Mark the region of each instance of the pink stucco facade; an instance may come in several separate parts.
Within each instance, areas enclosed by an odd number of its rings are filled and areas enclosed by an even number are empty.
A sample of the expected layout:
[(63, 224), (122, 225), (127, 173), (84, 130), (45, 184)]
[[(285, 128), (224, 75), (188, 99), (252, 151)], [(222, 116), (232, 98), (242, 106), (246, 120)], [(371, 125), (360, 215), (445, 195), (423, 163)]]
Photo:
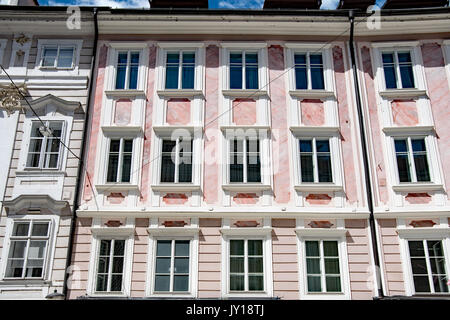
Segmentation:
[[(448, 229), (448, 196), (450, 164), (447, 154), (450, 130), (446, 124), (450, 91), (443, 43), (415, 39), (410, 46), (402, 45), (412, 52), (416, 88), (393, 90), (385, 89), (382, 61), (377, 61), (384, 49), (379, 43), (390, 39), (386, 35), (373, 39), (357, 39), (356, 44), (358, 79), (354, 78), (347, 41), (337, 41), (319, 50), (323, 57), (324, 90), (296, 89), (292, 61), (295, 53), (304, 51), (308, 44), (314, 49), (330, 40), (325, 34), (319, 37), (317, 43), (279, 34), (275, 40), (249, 35), (238, 39), (235, 35), (202, 37), (185, 34), (176, 39), (164, 34), (126, 34), (113, 36), (106, 34), (101, 37), (96, 85), (91, 108), (92, 114), (87, 144), (87, 163), (74, 242), (73, 263), (81, 275), (78, 288), (69, 289), (69, 298), (115, 296), (137, 298), (169, 297), (210, 298), (256, 297), (290, 299), (343, 299), (368, 300), (378, 296), (381, 289), (385, 296), (415, 296), (413, 276), (410, 272), (409, 242)], [(426, 157), (431, 180), (421, 184), (419, 171), (409, 184), (399, 182), (394, 140), (405, 139), (412, 147), (415, 140), (426, 139)], [(98, 290), (101, 241), (126, 240), (120, 291)], [(166, 54), (177, 50), (196, 53), (194, 89), (166, 89)], [(228, 62), (229, 53), (246, 50), (258, 56), (258, 90), (230, 89), (231, 68)], [(123, 49), (122, 36), (132, 40), (130, 49), (141, 53), (137, 90), (117, 90), (110, 86), (115, 81), (116, 53)], [(335, 245), (337, 249), (339, 288), (334, 291), (325, 287), (327, 272), (322, 268), (318, 275), (306, 267), (312, 258), (305, 253), (310, 241), (318, 246)], [(116, 136), (134, 140), (129, 181), (110, 181), (109, 141)], [(180, 291), (174, 290), (176, 271), (158, 272), (158, 259), (169, 257), (176, 261), (176, 249), (164, 255), (157, 250), (163, 244), (180, 245), (184, 241), (189, 244), (186, 288)], [(232, 251), (237, 239), (243, 246), (242, 253), (233, 255), (249, 260), (249, 243), (260, 243), (261, 289), (251, 292), (248, 269), (232, 272)], [(375, 231), (371, 229), (355, 89), (355, 80), (359, 83), (373, 197)], [(233, 150), (229, 130), (258, 132), (258, 150), (249, 150), (251, 142)], [(242, 177), (230, 163), (232, 156), (245, 153)], [(315, 275), (323, 278), (319, 293), (313, 292), (307, 280)], [(192, 137), (192, 150), (185, 150), (176, 131)], [(242, 289), (231, 290), (233, 273), (243, 276)], [(330, 181), (323, 182), (325, 168), (324, 155), (329, 156)], [(163, 273), (169, 280), (167, 289), (159, 290), (158, 278)], [(189, 170), (179, 164), (187, 153), (191, 157)], [(310, 179), (306, 170), (305, 153), (312, 158)], [(300, 141), (311, 141), (311, 151), (300, 150)], [(175, 146), (171, 154), (162, 147), (170, 139)], [(174, 168), (165, 165), (162, 158), (173, 156)], [(410, 150), (411, 162), (419, 154)], [(256, 154), (260, 163), (249, 162)], [(320, 150), (320, 142), (326, 140), (328, 144)], [(318, 257), (325, 259), (323, 248)], [(375, 253), (381, 265), (375, 265)], [(190, 174), (190, 181), (182, 181)]]

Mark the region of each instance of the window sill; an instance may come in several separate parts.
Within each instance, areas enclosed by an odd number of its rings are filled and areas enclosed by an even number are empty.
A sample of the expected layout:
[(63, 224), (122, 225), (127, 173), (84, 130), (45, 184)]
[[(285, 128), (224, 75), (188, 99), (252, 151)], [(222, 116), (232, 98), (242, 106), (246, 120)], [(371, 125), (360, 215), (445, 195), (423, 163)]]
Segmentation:
[(195, 126), (179, 125), (181, 126), (175, 125), (167, 125), (163, 126), (153, 126), (153, 128), (154, 132), (158, 135), (171, 135), (175, 130), (179, 130), (179, 131), (183, 130), (187, 131), (191, 134), (197, 131), (202, 131), (204, 127), (200, 126)]
[(142, 127), (140, 126), (101, 126), (102, 130), (106, 135), (119, 134), (123, 135), (124, 134), (128, 134), (137, 135), (141, 133), (142, 133)]
[(31, 176), (29, 175), (36, 176), (65, 176), (68, 174), (64, 171), (62, 171), (58, 169), (47, 169), (29, 168), (25, 168), (21, 171), (17, 171), (15, 172), (16, 176)]
[(152, 190), (157, 191), (175, 191), (182, 192), (193, 191), (197, 191), (201, 190), (201, 189), (200, 185), (175, 183), (172, 183), (168, 184), (163, 184), (153, 185), (151, 186)]
[(383, 132), (390, 135), (397, 134), (412, 134), (414, 133), (423, 134), (435, 131), (433, 126), (406, 126), (404, 127), (385, 127), (383, 128)]
[(262, 237), (270, 236), (272, 232), (273, 228), (271, 227), (233, 227), (231, 228), (221, 228), (219, 229), (221, 234), (227, 236), (264, 236)]
[(319, 99), (332, 98), (336, 99), (335, 93), (333, 91), (321, 90), (316, 90), (312, 89), (310, 90), (290, 90), (289, 93), (291, 96), (299, 98), (304, 98)]
[(347, 229), (332, 228), (296, 228), (295, 231), (296, 232), (298, 236), (307, 238), (310, 237), (316, 237), (337, 238), (342, 238), (346, 237)]
[(50, 67), (42, 67), (42, 66), (37, 69), (43, 72), (48, 71), (74, 71), (75, 68), (74, 67), (66, 68)]
[(312, 184), (307, 184), (295, 185), (294, 188), (296, 191), (303, 192), (323, 192), (340, 191), (344, 191), (343, 186), (339, 185), (324, 183), (316, 183)]
[(426, 90), (422, 90), (416, 89), (412, 88), (414, 89), (389, 89), (382, 91), (379, 92), (380, 95), (385, 98), (412, 98), (424, 96), (427, 96)]
[(326, 136), (335, 135), (339, 133), (339, 127), (319, 126), (290, 126), (290, 128), (291, 132), (295, 135), (300, 135), (311, 134), (315, 135)]
[(442, 184), (424, 183), (425, 184), (419, 183), (412, 183), (410, 184), (401, 184), (392, 186), (393, 190), (397, 192), (406, 192), (410, 191), (414, 192), (427, 191), (443, 191), (444, 189)]
[(192, 237), (198, 235), (198, 234), (200, 230), (198, 227), (148, 227), (147, 230), (148, 234), (154, 236), (187, 236)]
[(230, 191), (240, 191), (244, 192), (253, 191), (258, 191), (271, 190), (271, 185), (261, 184), (249, 184), (251, 183), (245, 184), (240, 183), (238, 184), (228, 184), (222, 185), (223, 190)]
[(107, 96), (118, 97), (128, 97), (145, 96), (145, 91), (143, 90), (135, 90), (117, 89), (115, 90), (111, 90), (105, 91), (105, 93)]
[(193, 98), (197, 96), (201, 96), (203, 98), (204, 96), (202, 91), (201, 90), (189, 89), (166, 89), (164, 90), (158, 90), (157, 93), (160, 96), (167, 98)]
[(230, 89), (226, 90), (222, 90), (222, 95), (237, 98), (250, 98), (248, 99), (255, 97), (267, 96), (268, 94), (266, 90), (250, 89)]
[(267, 131), (271, 129), (270, 126), (266, 125), (222, 125), (224, 126), (220, 126), (221, 131), (225, 132), (229, 130), (245, 130), (243, 131), (250, 130), (263, 130)]
[(308, 300), (350, 300), (350, 297), (346, 294), (342, 292), (336, 293), (323, 292), (319, 292), (315, 293), (311, 292), (312, 293), (307, 293), (303, 295), (302, 295), (301, 299)]
[(99, 184), (95, 185), (95, 188), (100, 191), (130, 191), (139, 190), (139, 186), (134, 184), (110, 183), (112, 184)]

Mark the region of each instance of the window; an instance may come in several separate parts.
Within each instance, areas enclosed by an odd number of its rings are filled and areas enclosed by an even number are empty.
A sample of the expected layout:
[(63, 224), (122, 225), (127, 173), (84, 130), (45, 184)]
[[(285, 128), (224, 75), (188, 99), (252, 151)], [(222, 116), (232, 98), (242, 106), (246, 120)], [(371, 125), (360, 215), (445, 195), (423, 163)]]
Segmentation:
[(401, 182), (427, 182), (431, 181), (430, 176), (425, 139), (423, 138), (413, 138), (410, 137), (406, 138), (398, 138), (394, 139), (396, 157), (399, 180)]
[(321, 241), (305, 241), (306, 277), (307, 275), (307, 290), (309, 293), (320, 292), (341, 292), (341, 281), (339, 255), (338, 242), (336, 241)]
[(310, 138), (312, 139), (299, 139), (300, 170), (301, 178), (301, 182), (312, 182), (316, 183), (325, 182), (333, 182), (330, 143), (329, 139)]
[(448, 282), (442, 241), (434, 240), (421, 240), (417, 241), (408, 241), (409, 252), (413, 279), (414, 287), (416, 293), (445, 293), (449, 292), (447, 281)]
[(42, 54), (41, 67), (46, 68), (69, 69), (73, 69), (73, 60), (75, 51), (75, 47), (69, 46), (56, 45), (54, 46), (46, 46), (42, 48)]
[(33, 121), (32, 124), (30, 140), (26, 165), (29, 168), (52, 169), (58, 168), (61, 155), (60, 148), (61, 150), (59, 139), (62, 139), (63, 121), (44, 121), (45, 127), (50, 129), (53, 135), (49, 135), (44, 131), (44, 127), (40, 121)]
[(195, 69), (195, 52), (191, 51), (178, 51), (174, 52), (171, 51), (167, 52), (166, 67), (166, 76), (165, 89), (194, 89)]
[(125, 247), (125, 240), (109, 239), (111, 240), (101, 240), (97, 264), (97, 269), (95, 291), (98, 292), (122, 292), (123, 290), (124, 267)]
[(184, 183), (188, 182), (192, 182), (192, 140), (185, 137), (180, 137), (175, 140), (169, 139), (163, 139), (162, 142), (161, 171), (161, 177), (160, 182)]
[(230, 172), (230, 183), (234, 183), (239, 182), (244, 183), (261, 182), (261, 173), (260, 150), (260, 141), (257, 139), (246, 138), (242, 139), (235, 138), (230, 140), (230, 162), (229, 166)]
[(50, 222), (46, 221), (33, 221), (14, 221), (12, 233), (10, 239), (10, 244), (5, 277), (10, 278), (19, 278), (23, 279), (30, 278), (44, 278), (44, 271), (48, 248), (49, 240)]
[(115, 89), (137, 89), (138, 74), (140, 55), (140, 51), (118, 51), (117, 60), (117, 67), (116, 82)]
[(295, 85), (297, 90), (314, 89), (325, 89), (324, 78), (324, 65), (322, 55), (321, 53), (311, 53), (295, 53), (294, 56), (295, 78)]
[(156, 246), (155, 268), (154, 291), (155, 293), (162, 292), (187, 292), (191, 289), (189, 288), (190, 278), (190, 240), (158, 240)]
[(246, 240), (237, 239), (229, 241), (229, 291), (264, 291), (264, 263), (263, 240)]
[(241, 51), (237, 52), (233, 51), (229, 53), (230, 65), (230, 77), (229, 81), (230, 89), (259, 89), (258, 76), (258, 53), (256, 52)]
[(133, 149), (133, 139), (119, 138), (121, 139), (110, 139), (109, 151), (108, 158), (107, 182), (122, 182), (126, 183), (130, 182), (131, 178), (132, 157)]
[(413, 69), (413, 65), (410, 51), (395, 51), (391, 52), (382, 52), (382, 60), (384, 72), (386, 89), (415, 88), (415, 85)]

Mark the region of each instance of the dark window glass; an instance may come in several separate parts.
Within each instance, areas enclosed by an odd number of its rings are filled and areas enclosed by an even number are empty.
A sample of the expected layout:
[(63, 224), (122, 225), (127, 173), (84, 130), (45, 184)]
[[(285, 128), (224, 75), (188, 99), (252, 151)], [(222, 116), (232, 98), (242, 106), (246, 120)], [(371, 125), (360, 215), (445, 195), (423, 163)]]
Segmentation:
[(128, 53), (126, 52), (120, 52), (118, 55), (117, 69), (116, 80), (116, 89), (125, 89), (126, 73), (128, 57)]
[(230, 154), (230, 182), (244, 182), (243, 169), (244, 171), (243, 146), (243, 140), (234, 139), (230, 141), (230, 150), (232, 150)]
[(300, 158), (301, 174), (302, 182), (314, 182), (313, 152), (312, 145), (312, 140), (300, 140)]
[(230, 53), (230, 89), (243, 89), (242, 84), (242, 70), (243, 66), (242, 61), (242, 53)]
[(408, 140), (402, 139), (403, 140), (397, 139), (393, 142), (395, 142), (395, 149), (396, 153), (397, 165), (399, 176), (400, 183), (401, 182), (411, 182), (410, 166), (409, 161), (407, 141)]
[(195, 64), (195, 53), (193, 52), (184, 52), (183, 55), (182, 82), (182, 89), (193, 89), (194, 87)]
[(296, 89), (300, 89), (299, 90), (308, 88), (307, 79), (307, 69), (306, 58), (306, 54), (295, 54), (294, 57), (295, 69), (296, 85)]
[(428, 164), (426, 148), (424, 139), (411, 139), (411, 141), (413, 152), (414, 161), (416, 173), (417, 181), (426, 182), (431, 180), (430, 177), (429, 168)]
[(256, 53), (246, 53), (245, 58), (246, 63), (245, 70), (246, 85), (246, 89), (258, 89), (258, 54)]
[(312, 54), (308, 57), (310, 58), (311, 80), (311, 88), (314, 89), (324, 89), (324, 83), (323, 66), (322, 55), (320, 54)]
[(409, 52), (399, 52), (398, 55), (398, 59), (402, 84), (402, 88), (415, 88), (413, 71), (411, 57)]
[(392, 53), (383, 53), (382, 56), (384, 73), (385, 77), (386, 87), (388, 89), (397, 88), (396, 75), (394, 58), (394, 54)]
[(163, 140), (162, 152), (161, 175), (161, 182), (175, 182), (175, 163), (176, 141), (168, 140)]
[(179, 65), (179, 53), (177, 52), (169, 52), (168, 54), (167, 52), (166, 71), (166, 89), (178, 89), (178, 85)]

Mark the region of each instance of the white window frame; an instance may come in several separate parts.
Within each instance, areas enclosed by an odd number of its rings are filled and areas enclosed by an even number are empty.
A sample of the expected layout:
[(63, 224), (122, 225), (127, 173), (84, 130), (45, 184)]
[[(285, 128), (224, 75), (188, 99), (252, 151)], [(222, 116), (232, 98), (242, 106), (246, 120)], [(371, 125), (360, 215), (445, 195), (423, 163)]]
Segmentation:
[[(374, 61), (375, 79), (377, 84), (378, 92), (382, 95), (384, 95), (388, 92), (393, 92), (394, 95), (399, 94), (403, 91), (410, 92), (419, 92), (423, 91), (426, 92), (427, 88), (422, 57), (421, 53), (420, 44), (418, 41), (412, 41), (410, 42), (394, 42), (372, 43)], [(397, 88), (387, 89), (386, 87), (384, 71), (382, 59), (382, 52), (393, 52), (396, 51), (410, 51), (414, 78), (415, 88)], [(399, 81), (398, 77), (396, 81)]]
[[(395, 71), (396, 81), (396, 88), (387, 88), (386, 80), (385, 75), (384, 69), (384, 65), (383, 61), (381, 62), (383, 69), (383, 74), (384, 86), (386, 90), (407, 89), (416, 89), (417, 85), (417, 78), (414, 69), (413, 55), (413, 51), (410, 49), (395, 49), (391, 50), (385, 49), (381, 51), (381, 55), (386, 54), (393, 54), (393, 63)], [(413, 73), (413, 77), (414, 87), (410, 88), (403, 88), (400, 69), (400, 64), (398, 58), (398, 54), (400, 53), (404, 53), (407, 52), (410, 54), (411, 62), (411, 66)]]
[[(310, 183), (332, 183), (334, 182), (333, 161), (332, 159), (334, 158), (331, 153), (331, 138), (321, 137), (312, 137), (308, 138), (304, 137), (297, 138), (297, 139), (299, 143), (300, 141), (301, 140), (306, 140), (311, 141), (312, 145), (313, 170), (313, 179), (314, 181)], [(331, 169), (332, 181), (328, 182), (319, 182), (319, 171), (317, 159), (318, 154), (317, 151), (317, 147), (316, 145), (318, 140), (321, 141), (328, 141), (330, 149), (329, 153), (330, 153), (331, 166), (332, 168)], [(303, 183), (301, 174), (301, 170), (300, 171), (300, 175), (299, 179)], [(300, 148), (298, 152), (300, 158), (301, 153)], [(302, 168), (299, 164), (300, 169)], [(300, 147), (298, 143), (299, 149)]]
[[(337, 220), (337, 228), (332, 229), (320, 228), (305, 228), (303, 219), (297, 219), (297, 226), (296, 230), (297, 236), (297, 246), (299, 254), (299, 284), (300, 300), (350, 300), (351, 298), (350, 280), (348, 262), (348, 256), (346, 238), (347, 231), (343, 226), (345, 221), (341, 220)], [(305, 241), (338, 241), (339, 261), (341, 284), (341, 293), (325, 292), (308, 292), (307, 283), (306, 254)], [(321, 289), (324, 289), (323, 284)]]
[[(177, 136), (179, 137), (174, 138), (177, 140), (173, 140), (173, 138), (167, 137), (161, 137), (161, 144), (163, 144), (164, 140), (168, 140), (175, 141), (176, 145), (175, 146), (175, 160), (174, 167), (175, 165), (174, 180), (176, 181), (170, 182), (161, 182), (161, 170), (159, 170), (159, 183), (162, 184), (179, 184), (179, 176), (180, 154), (180, 143), (181, 137)], [(193, 146), (191, 151), (190, 149), (191, 155), (191, 160), (192, 170), (194, 167), (193, 159), (194, 157), (193, 150)], [(180, 183), (185, 183), (192, 184), (193, 177), (193, 173), (192, 171), (191, 178), (191, 182), (182, 182)], [(160, 160), (160, 169), (162, 169), (162, 153), (159, 162)], [(194, 138), (189, 139), (192, 141), (192, 147)]]
[[(234, 91), (251, 92), (258, 91), (262, 94), (268, 91), (268, 72), (267, 43), (242, 43), (225, 42), (221, 43), (222, 49), (221, 53), (222, 69), (222, 91)], [(243, 89), (230, 89), (230, 53), (239, 51), (242, 52), (256, 52), (258, 55), (258, 89), (245, 89), (245, 75), (244, 58), (243, 61), (243, 76), (242, 81)]]
[[(107, 96), (112, 96), (117, 95), (120, 97), (126, 97), (128, 92), (132, 96), (143, 95), (146, 91), (146, 87), (149, 51), (147, 42), (109, 42), (110, 47), (108, 51), (108, 63), (105, 74), (105, 92)], [(137, 83), (137, 89), (116, 89), (116, 80), (117, 70), (118, 54), (123, 51), (134, 52), (139, 52), (139, 63)]]
[[(332, 55), (331, 45), (324, 43), (286, 43), (285, 45), (287, 49), (286, 60), (286, 68), (288, 71), (288, 88), (292, 95), (293, 94), (307, 91), (316, 92), (316, 94), (323, 92), (323, 96), (318, 95), (318, 98), (322, 97), (333, 96), (336, 91)], [(313, 53), (318, 54), (318, 53), (322, 54), (324, 85), (324, 89), (312, 89), (311, 86), (312, 85), (311, 80), (309, 64), (309, 55)], [(308, 55), (307, 65), (308, 83), (308, 89), (296, 89), (295, 62), (295, 54), (301, 53)]]
[[(428, 144), (427, 140), (427, 136), (422, 136), (397, 136), (393, 137), (394, 149), (395, 154), (395, 158), (397, 158), (397, 154), (395, 147), (395, 140), (406, 140), (407, 144), (407, 152), (409, 165), (410, 169), (411, 181), (409, 182), (400, 182), (398, 165), (397, 160), (395, 162), (396, 166), (397, 180), (398, 184), (413, 183), (429, 183), (433, 182), (433, 177), (431, 173), (432, 169), (431, 161), (427, 144)], [(417, 180), (417, 176), (414, 159), (411, 140), (413, 139), (423, 139), (425, 144), (427, 162), (428, 164), (428, 169), (430, 177), (430, 181), (418, 182)]]
[[(99, 297), (109, 297), (113, 296), (124, 297), (129, 297), (131, 294), (131, 280), (134, 250), (134, 224), (127, 220), (126, 226), (122, 227), (109, 227), (101, 226), (101, 219), (95, 218), (94, 217), (91, 229), (92, 235), (91, 250), (88, 279), (87, 290), (86, 289), (88, 295)], [(101, 240), (113, 240), (111, 239), (121, 240), (125, 240), (123, 275), (122, 282), (122, 292), (97, 292), (96, 290), (98, 263), (99, 253)]]
[[(167, 90), (191, 90), (195, 89), (195, 85), (197, 60), (197, 54), (196, 50), (182, 49), (178, 50), (165, 50), (164, 52), (165, 56), (164, 73), (164, 89)], [(183, 60), (183, 55), (184, 53), (188, 53), (193, 51), (194, 55), (194, 78), (193, 82), (194, 88), (188, 89), (183, 89), (182, 86), (182, 82)], [(167, 53), (177, 52), (179, 57), (178, 73), (178, 77), (177, 88), (170, 89), (166, 88), (165, 88), (167, 80)]]
[[(83, 40), (74, 39), (68, 40), (54, 39), (38, 39), (37, 50), (36, 63), (35, 72), (40, 75), (48, 74), (48, 70), (57, 70), (59, 75), (60, 71), (61, 72), (68, 75), (78, 75), (80, 58)], [(72, 61), (72, 67), (68, 68), (58, 68), (57, 65), (50, 67), (46, 67), (42, 66), (44, 51), (45, 47), (54, 47), (58, 48), (58, 54), (60, 47), (71, 47), (74, 49)], [(58, 55), (54, 63), (58, 64), (57, 63)]]
[[(236, 190), (249, 187), (255, 190), (259, 189), (263, 190), (270, 189), (272, 184), (271, 175), (270, 150), (270, 139), (268, 131), (264, 129), (241, 128), (237, 127), (239, 129), (226, 129), (223, 136), (223, 145), (222, 180), (222, 184), (223, 188)], [(259, 140), (260, 159), (261, 171), (261, 182), (230, 182), (230, 163), (231, 141), (237, 137), (254, 138)], [(246, 168), (244, 168), (245, 173)]]
[[(341, 144), (339, 132), (336, 128), (324, 128), (318, 127), (317, 130), (309, 128), (297, 128), (296, 130), (292, 130), (292, 146), (294, 182), (294, 188), (298, 191), (321, 191), (325, 192), (330, 191), (344, 191), (344, 177)], [(332, 176), (332, 182), (301, 182), (300, 152), (299, 141), (304, 139), (305, 140), (320, 139), (329, 139), (330, 152), (331, 156)], [(318, 170), (317, 165), (314, 170)]]
[[(30, 141), (31, 143), (31, 134), (32, 126), (33, 122), (39, 121), (37, 117), (31, 116), (29, 117), (27, 116), (24, 121), (24, 138), (22, 144), (20, 156), (20, 160), (18, 168), (19, 171), (24, 171), (29, 172), (34, 171), (53, 172), (61, 172), (65, 171), (67, 161), (68, 153), (68, 149), (61, 144), (60, 147), (60, 153), (57, 168), (38, 168), (26, 167), (27, 163)], [(69, 115), (67, 116), (51, 116), (50, 112), (45, 116), (41, 116), (40, 119), (45, 123), (48, 121), (63, 121), (63, 126), (60, 140), (67, 146), (69, 145), (70, 137), (72, 129), (73, 117)], [(47, 108), (52, 108), (50, 103)]]
[[(247, 159), (249, 151), (247, 149), (247, 141), (253, 140), (246, 136), (244, 139), (230, 138), (228, 139), (229, 149), (228, 157), (227, 158), (228, 184), (240, 184), (257, 183), (259, 184), (263, 182), (262, 172), (263, 170), (262, 166), (261, 153), (262, 141), (258, 137), (257, 139), (259, 146), (259, 154), (260, 166), (261, 166), (260, 170), (261, 182), (248, 182), (248, 166)], [(231, 141), (233, 141), (236, 140), (239, 144), (242, 140), (242, 154), (243, 164), (242, 162), (243, 168), (243, 182), (230, 182), (230, 167), (231, 163), (230, 158), (230, 154), (235, 151), (231, 151)]]
[[(415, 290), (414, 285), (412, 269), (410, 258), (408, 241), (414, 241), (429, 240), (442, 241), (445, 260), (445, 264), (447, 275), (450, 279), (450, 235), (448, 219), (445, 217), (440, 219), (440, 224), (436, 225), (433, 227), (420, 227), (422, 228), (405, 227), (405, 219), (399, 219), (398, 224), (397, 232), (399, 236), (400, 253), (403, 261), (402, 265), (404, 276), (405, 289), (407, 297), (415, 294)], [(435, 293), (440, 295), (450, 295), (450, 287), (448, 293)], [(434, 293), (418, 293), (421, 295), (433, 295)]]
[[(136, 90), (138, 89), (139, 81), (139, 75), (142, 56), (142, 52), (139, 50), (135, 50), (129, 49), (131, 50), (117, 50), (116, 53), (115, 69), (114, 84), (114, 90)], [(125, 76), (124, 84), (124, 88), (120, 89), (116, 88), (117, 84), (118, 58), (119, 54), (123, 53), (126, 52), (127, 54), (127, 62)], [(133, 53), (139, 53), (139, 58), (138, 75), (136, 85), (136, 89), (130, 89), (129, 86), (131, 63), (131, 54)]]
[[(441, 190), (443, 187), (442, 171), (440, 165), (440, 159), (435, 135), (429, 130), (419, 128), (416, 130), (409, 128), (401, 128), (397, 129), (393, 128), (392, 130), (385, 130), (386, 155), (388, 159), (388, 177), (392, 186), (394, 191), (407, 191), (422, 190), (421, 192), (428, 190)], [(427, 152), (427, 159), (429, 168), (430, 180), (429, 182), (404, 182), (400, 183), (396, 157), (395, 146), (394, 140), (398, 138), (424, 138)]]
[[(133, 166), (135, 155), (135, 137), (121, 136), (123, 137), (108, 137), (107, 155), (105, 173), (105, 178), (104, 180), (106, 184), (131, 184), (133, 180)], [(109, 168), (110, 145), (112, 140), (120, 140), (119, 154), (117, 155), (119, 156), (117, 172), (117, 179), (121, 180), (123, 165), (124, 147), (124, 140), (132, 140), (132, 152), (131, 165), (130, 178), (130, 182), (124, 182), (120, 181), (110, 182), (107, 181), (107, 176)]]
[[(152, 218), (150, 221), (150, 225), (147, 230), (149, 235), (147, 269), (146, 286), (145, 297), (159, 297), (182, 298), (198, 298), (198, 265), (199, 243), (199, 237), (198, 218), (190, 218), (191, 222), (190, 226), (180, 227), (167, 227), (159, 225), (159, 218)], [(160, 240), (190, 240), (189, 291), (185, 292), (180, 292), (176, 291), (170, 292), (155, 292), (154, 287), (156, 264), (156, 257), (157, 241)], [(184, 219), (181, 217), (173, 217), (177, 220)], [(168, 221), (173, 218), (167, 217)]]
[[(4, 242), (1, 258), (3, 262), (1, 268), (1, 272), (0, 281), (19, 281), (22, 283), (34, 283), (38, 282), (40, 283), (50, 279), (52, 274), (54, 257), (55, 245), (57, 236), (55, 231), (57, 230), (59, 223), (59, 217), (55, 216), (43, 215), (36, 216), (36, 215), (17, 215), (7, 218)], [(29, 221), (38, 222), (49, 222), (48, 237), (48, 241), (45, 256), (44, 258), (43, 273), (42, 277), (36, 278), (28, 278), (6, 277), (9, 253), (11, 245), (11, 238), (15, 222), (31, 222)]]
[[(97, 168), (94, 179), (96, 190), (111, 190), (115, 189), (120, 190), (138, 190), (141, 177), (141, 173), (136, 169), (141, 167), (142, 158), (143, 138), (142, 128), (139, 126), (118, 127), (110, 126), (104, 126), (100, 129), (104, 132), (100, 133), (101, 137), (101, 143), (98, 144), (98, 152), (96, 156), (96, 168)], [(133, 150), (130, 182), (117, 182), (115, 183), (111, 182), (107, 183), (108, 158), (103, 155), (109, 155), (110, 140), (113, 139), (133, 139)]]
[[(157, 192), (160, 191), (170, 191), (168, 190), (184, 192), (185, 191), (199, 191), (200, 189), (202, 178), (202, 147), (203, 143), (202, 138), (202, 131), (191, 128), (176, 127), (176, 129), (172, 128), (161, 128), (161, 130), (155, 130), (154, 138), (152, 142), (152, 159), (158, 159), (152, 163), (152, 189)], [(186, 136), (187, 132), (192, 140), (192, 177), (190, 182), (161, 182), (162, 150), (163, 140), (168, 139), (178, 139), (181, 137)], [(177, 145), (177, 158), (179, 153), (178, 144)], [(179, 179), (176, 176), (176, 181)]]
[[(62, 120), (43, 120), (46, 128), (49, 128), (49, 122), (62, 122), (61, 135), (59, 144), (58, 162), (56, 168), (46, 168), (43, 164), (47, 147), (48, 137), (43, 135), (41, 149), (39, 159), (39, 167), (28, 167), (27, 165), (29, 152), (29, 145), (31, 142), (31, 131), (29, 136), (27, 137), (29, 142), (27, 152), (27, 157), (25, 161), (25, 165), (24, 170), (60, 170), (61, 166), (62, 159), (65, 152), (64, 151), (65, 148), (61, 142), (64, 143), (66, 134), (66, 121)], [(31, 130), (34, 124), (32, 123), (36, 123), (40, 126), (42, 126), (39, 120), (31, 120)]]
[[(189, 93), (200, 95), (204, 87), (204, 74), (205, 54), (204, 43), (198, 42), (199, 43), (189, 42), (158, 42), (157, 66), (156, 69), (157, 72), (156, 77), (157, 90), (159, 94), (165, 95), (166, 94), (171, 95), (173, 91), (178, 91), (182, 95), (179, 97), (190, 97)], [(195, 52), (194, 82), (194, 89), (181, 89), (181, 82), (180, 78), (182, 66), (180, 59), (179, 77), (178, 82), (178, 89), (165, 89), (166, 77), (166, 71), (167, 53), (176, 51), (181, 52)], [(188, 94), (187, 96), (183, 96), (183, 94)]]
[[(270, 219), (264, 219), (264, 227), (257, 227), (253, 228), (249, 227), (242, 227), (238, 228), (230, 227), (230, 219), (224, 219), (223, 226), (220, 230), (222, 234), (222, 253), (221, 257), (222, 269), (222, 275), (221, 290), (223, 298), (250, 298), (273, 297), (273, 281), (272, 258), (272, 229), (270, 226)], [(230, 292), (229, 287), (229, 280), (230, 240), (263, 240), (263, 258), (264, 264), (263, 268), (264, 276), (264, 290), (255, 292), (249, 291), (237, 292)]]

